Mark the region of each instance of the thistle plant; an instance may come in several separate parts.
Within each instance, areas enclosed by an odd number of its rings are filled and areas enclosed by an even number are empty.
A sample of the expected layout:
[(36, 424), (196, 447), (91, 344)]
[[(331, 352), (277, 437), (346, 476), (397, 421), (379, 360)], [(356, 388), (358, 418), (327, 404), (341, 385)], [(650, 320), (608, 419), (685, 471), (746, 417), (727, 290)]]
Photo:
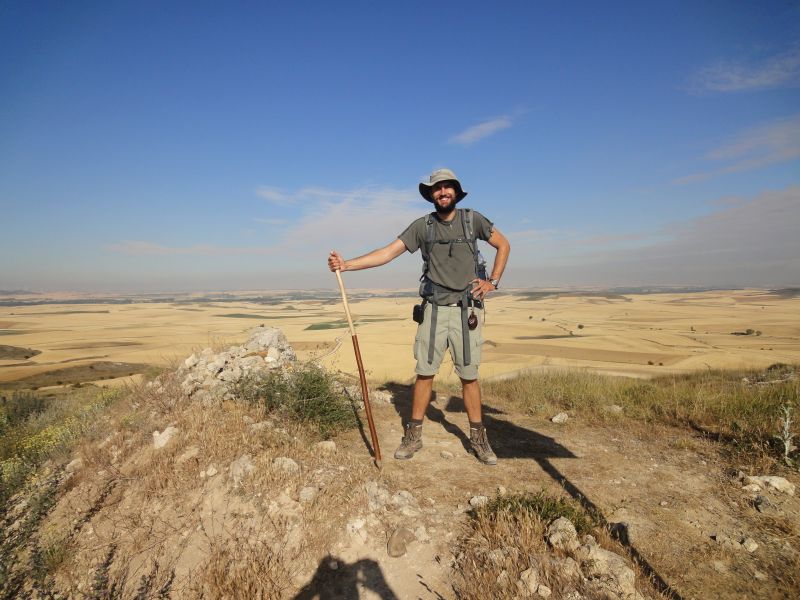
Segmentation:
[(791, 430), (792, 420), (792, 406), (787, 402), (782, 406), (781, 429), (779, 433), (773, 436), (775, 439), (783, 445), (783, 458), (785, 463), (789, 466), (794, 466), (794, 462), (790, 456), (797, 448), (793, 442), (794, 435)]

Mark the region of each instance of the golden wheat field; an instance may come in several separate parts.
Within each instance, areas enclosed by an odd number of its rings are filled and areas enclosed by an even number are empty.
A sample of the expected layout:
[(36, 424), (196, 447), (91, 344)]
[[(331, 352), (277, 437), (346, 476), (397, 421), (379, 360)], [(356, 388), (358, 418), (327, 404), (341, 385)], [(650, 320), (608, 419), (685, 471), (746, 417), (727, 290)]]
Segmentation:
[[(777, 362), (800, 363), (800, 297), (760, 290), (737, 290), (687, 293), (622, 294), (551, 292), (495, 294), (487, 301), (481, 374), (483, 378), (503, 378), (525, 370), (574, 368), (639, 377), (716, 368), (764, 367)], [(290, 299), (267, 305), (246, 300), (76, 304), (50, 304), (0, 307), (0, 386), (17, 383), (18, 387), (39, 387), (89, 381), (105, 384), (119, 383), (143, 371), (147, 365), (166, 366), (208, 346), (218, 350), (243, 341), (251, 328), (262, 325), (280, 327), (303, 360), (315, 358), (328, 368), (356, 373), (354, 356), (342, 305), (329, 297), (322, 299)], [(368, 377), (375, 381), (409, 381), (413, 376), (412, 345), (417, 325), (410, 319), (414, 296), (383, 292), (377, 297), (364, 292), (351, 297), (351, 308)], [(451, 380), (456, 377), (447, 358), (440, 375)]]

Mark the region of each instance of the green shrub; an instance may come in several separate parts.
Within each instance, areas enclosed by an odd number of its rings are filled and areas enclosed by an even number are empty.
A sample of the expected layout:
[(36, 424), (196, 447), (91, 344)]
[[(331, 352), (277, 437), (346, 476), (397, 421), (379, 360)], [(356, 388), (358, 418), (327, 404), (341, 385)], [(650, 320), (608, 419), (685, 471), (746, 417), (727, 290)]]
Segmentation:
[(333, 377), (322, 368), (312, 363), (300, 365), (293, 371), (286, 373), (275, 371), (265, 374), (254, 374), (243, 378), (231, 387), (231, 391), (236, 399), (250, 403), (262, 405), (268, 413), (275, 413), (299, 422), (313, 424), (322, 436), (327, 438), (344, 429), (355, 427), (356, 421), (352, 405), (339, 389)]
[(597, 525), (597, 519), (587, 513), (577, 504), (569, 499), (552, 497), (543, 490), (534, 494), (526, 493), (498, 496), (494, 497), (487, 505), (478, 510), (478, 515), (496, 517), (502, 513), (515, 517), (533, 516), (538, 519), (546, 526), (560, 517), (565, 517), (573, 523), (578, 533), (582, 535), (591, 532)]

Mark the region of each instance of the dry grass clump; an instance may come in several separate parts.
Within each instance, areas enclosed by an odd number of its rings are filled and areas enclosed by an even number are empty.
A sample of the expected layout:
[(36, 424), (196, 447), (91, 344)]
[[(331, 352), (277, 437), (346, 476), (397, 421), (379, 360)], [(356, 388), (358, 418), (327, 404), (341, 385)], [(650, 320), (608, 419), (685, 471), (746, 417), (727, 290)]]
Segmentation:
[(257, 540), (243, 536), (236, 537), (211, 549), (210, 556), (203, 568), (202, 576), (185, 591), (185, 598), (226, 598), (232, 600), (243, 600), (280, 598), (285, 597), (293, 584), (293, 574), (298, 568), (292, 565), (292, 556), (274, 552), (270, 547)]
[(181, 378), (175, 370), (168, 370), (161, 373), (150, 381), (140, 380), (129, 385), (124, 394), (135, 413), (139, 407), (145, 407), (162, 415), (168, 414), (177, 408), (180, 403), (187, 400), (186, 395), (181, 388)]
[[(582, 372), (565, 371), (557, 373), (527, 374), (512, 380), (486, 383), (484, 389), (487, 394), (501, 398), (532, 413), (546, 417), (563, 410), (590, 420), (603, 421), (630, 418), (646, 422), (678, 426), (686, 426), (724, 442), (741, 454), (740, 460), (746, 460), (749, 454), (753, 460), (769, 457), (772, 462), (784, 457), (784, 447), (775, 436), (782, 431), (785, 406), (800, 406), (800, 379), (794, 375), (796, 366), (774, 365), (764, 373), (749, 371), (711, 371), (686, 375), (665, 376), (646, 381)], [(607, 409), (613, 404), (622, 408), (621, 415)]]
[(601, 598), (582, 582), (575, 565), (569, 567), (572, 557), (565, 551), (548, 547), (545, 531), (551, 522), (562, 516), (573, 522), (579, 535), (592, 533), (602, 545), (613, 545), (605, 531), (600, 528), (595, 520), (572, 501), (551, 496), (543, 491), (536, 494), (521, 494), (495, 497), (484, 507), (477, 509), (463, 531), (457, 546), (453, 586), (459, 598), (481, 600), (488, 598), (516, 599), (525, 595), (517, 584), (523, 571), (532, 568), (538, 572), (539, 581), (552, 590), (554, 599), (560, 598), (572, 591), (578, 591), (585, 599)]

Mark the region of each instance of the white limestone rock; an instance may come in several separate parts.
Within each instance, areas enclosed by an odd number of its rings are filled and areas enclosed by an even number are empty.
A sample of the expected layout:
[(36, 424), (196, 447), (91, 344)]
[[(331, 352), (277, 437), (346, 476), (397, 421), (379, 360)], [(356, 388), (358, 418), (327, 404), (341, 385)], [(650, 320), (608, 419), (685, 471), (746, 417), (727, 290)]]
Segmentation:
[(235, 488), (240, 487), (246, 477), (255, 470), (255, 466), (252, 462), (250, 455), (245, 454), (230, 463), (229, 468), (229, 476)]
[(497, 586), (501, 588), (505, 588), (509, 585), (510, 579), (507, 570), (502, 570), (498, 576), (496, 582)]
[(265, 420), (267, 421), (262, 421), (251, 424), (247, 429), (252, 433), (259, 433), (267, 430), (274, 429), (274, 423), (269, 420)]
[(742, 540), (741, 543), (742, 547), (749, 553), (751, 553), (758, 549), (759, 546), (757, 542), (751, 538), (747, 537)]
[(349, 535), (354, 538), (360, 539), (365, 542), (368, 536), (368, 535), (365, 529), (366, 520), (360, 516), (349, 521), (346, 525), (346, 530)]
[(379, 510), (388, 504), (391, 498), (388, 489), (382, 484), (376, 481), (368, 481), (365, 485), (367, 496), (369, 509), (373, 512)]
[(559, 517), (548, 526), (547, 533), (548, 540), (552, 547), (568, 551), (572, 551), (578, 548), (579, 543), (576, 529), (570, 520), (564, 517)]
[(795, 486), (783, 477), (775, 476), (749, 476), (745, 478), (745, 483), (749, 485), (755, 484), (765, 488), (770, 488), (779, 492), (793, 496), (795, 493)]
[(287, 457), (277, 457), (273, 459), (273, 465), (278, 469), (286, 473), (291, 474), (296, 474), (300, 472), (300, 467), (296, 461), (291, 458)]
[(536, 592), (538, 596), (544, 598), (548, 598), (552, 595), (552, 590), (547, 586), (543, 584), (539, 584)]
[(489, 501), (489, 497), (482, 495), (477, 495), (472, 497), (469, 501), (470, 506), (474, 509), (476, 509), (487, 505)]
[(189, 446), (176, 460), (176, 464), (182, 464), (186, 462), (199, 456), (199, 448), (196, 446)]
[(378, 403), (390, 404), (394, 402), (393, 394), (391, 392), (384, 390), (375, 390), (370, 392), (370, 398), (373, 402)]
[(532, 566), (520, 573), (520, 577), (517, 583), (517, 587), (523, 596), (529, 596), (535, 593), (539, 585), (539, 574), (536, 566)]
[(82, 469), (84, 465), (82, 458), (79, 457), (74, 459), (67, 464), (65, 468), (65, 473), (72, 474)]
[(162, 432), (157, 431), (153, 432), (153, 443), (154, 449), (160, 449), (167, 445), (174, 435), (178, 433), (178, 428), (170, 425)]
[(622, 557), (599, 546), (592, 536), (585, 536), (583, 545), (577, 550), (576, 555), (580, 559), (585, 575), (600, 592), (626, 599), (635, 597), (636, 592), (634, 584), (635, 580), (635, 574)]
[(319, 451), (326, 454), (335, 453), (337, 448), (335, 442), (331, 440), (325, 440), (327, 441), (322, 441), (315, 444), (315, 448)]
[(495, 549), (488, 552), (486, 556), (487, 556), (488, 560), (498, 566), (502, 564), (505, 560), (506, 556), (502, 549)]
[(318, 488), (314, 486), (306, 486), (301, 489), (299, 493), (299, 499), (300, 503), (308, 503), (313, 502), (316, 498), (319, 492)]

